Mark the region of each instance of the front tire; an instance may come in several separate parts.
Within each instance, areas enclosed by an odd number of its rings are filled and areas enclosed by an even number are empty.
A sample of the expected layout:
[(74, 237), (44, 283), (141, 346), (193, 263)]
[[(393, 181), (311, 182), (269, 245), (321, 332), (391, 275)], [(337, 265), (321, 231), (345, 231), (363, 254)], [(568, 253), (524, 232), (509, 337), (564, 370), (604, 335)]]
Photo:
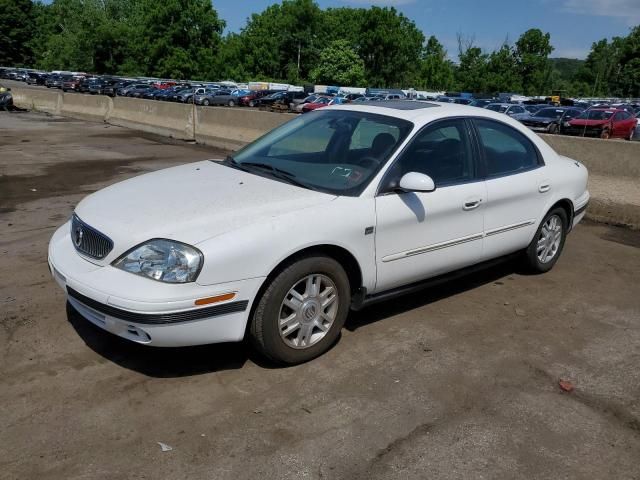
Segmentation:
[(606, 129), (605, 130), (604, 129), (600, 135), (600, 138), (603, 139), (610, 139), (610, 131)]
[(234, 107), (235, 105), (235, 104), (234, 100), (229, 100), (228, 102), (228, 106), (230, 107)]
[(569, 220), (566, 212), (563, 208), (557, 207), (548, 212), (541, 223), (533, 239), (525, 251), (526, 264), (533, 273), (545, 273), (552, 269), (560, 256), (565, 243)]
[(557, 124), (552, 124), (549, 129), (549, 133), (552, 134), (557, 134), (559, 129)]
[(347, 316), (351, 300), (348, 276), (340, 264), (332, 258), (323, 256), (310, 256), (299, 260), (286, 267), (273, 278), (257, 303), (250, 328), (250, 338), (257, 349), (268, 358), (280, 364), (294, 365), (308, 361), (326, 352), (338, 338)]

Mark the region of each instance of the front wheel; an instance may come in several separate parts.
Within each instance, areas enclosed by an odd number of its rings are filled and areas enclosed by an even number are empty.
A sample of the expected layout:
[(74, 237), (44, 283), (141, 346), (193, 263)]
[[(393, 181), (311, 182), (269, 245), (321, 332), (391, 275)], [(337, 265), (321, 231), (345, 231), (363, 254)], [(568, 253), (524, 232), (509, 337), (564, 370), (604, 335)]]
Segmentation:
[(250, 336), (253, 343), (260, 352), (277, 363), (292, 365), (308, 361), (327, 351), (337, 339), (347, 316), (351, 300), (349, 280), (346, 273), (340, 264), (332, 258), (321, 256), (314, 256), (304, 258), (286, 267), (271, 280), (256, 306), (250, 328)]
[(541, 223), (533, 239), (525, 252), (527, 263), (531, 270), (538, 273), (544, 273), (552, 269), (559, 257), (562, 251), (565, 242), (569, 219), (565, 210), (561, 208), (554, 208), (545, 217)]
[(250, 100), (248, 105), (250, 106), (248, 107), (255, 107), (255, 101), (251, 100)]
[(557, 124), (551, 124), (549, 128), (549, 133), (552, 134), (557, 134), (559, 129)]
[(208, 99), (204, 99), (202, 103), (203, 103), (204, 106), (208, 106), (210, 105), (210, 101)]
[(600, 133), (600, 138), (603, 139), (609, 139), (610, 137), (610, 131), (608, 130), (603, 130), (601, 134)]
[(228, 106), (230, 107), (234, 107), (235, 105), (235, 104), (234, 100), (229, 100), (228, 102)]

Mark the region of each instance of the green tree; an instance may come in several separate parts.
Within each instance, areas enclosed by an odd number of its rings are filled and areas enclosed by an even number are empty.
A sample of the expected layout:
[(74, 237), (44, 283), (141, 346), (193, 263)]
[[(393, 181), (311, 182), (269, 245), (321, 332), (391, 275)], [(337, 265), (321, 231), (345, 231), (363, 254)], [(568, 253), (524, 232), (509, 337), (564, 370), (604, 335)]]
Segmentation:
[(506, 42), (501, 48), (489, 54), (486, 66), (486, 75), (484, 83), (484, 89), (487, 93), (510, 92), (518, 92), (522, 91), (522, 81), (519, 70), (518, 62), (514, 51)]
[(460, 35), (458, 39), (459, 51), (459, 64), (456, 73), (456, 83), (459, 90), (470, 92), (486, 92), (486, 77), (488, 57), (479, 47), (474, 46), (473, 40), (465, 40)]
[(640, 97), (640, 25), (632, 29), (629, 35), (623, 40), (620, 51), (618, 75), (615, 75), (613, 79), (615, 91), (619, 95), (627, 97)]
[(454, 79), (454, 70), (452, 62), (447, 57), (447, 52), (435, 36), (431, 36), (426, 42), (420, 64), (420, 69), (415, 86), (420, 88), (442, 90), (447, 90), (452, 88)]
[(415, 79), (420, 56), (425, 39), (423, 33), (416, 27), (415, 23), (393, 8), (373, 7), (356, 13), (362, 19), (359, 36), (359, 53), (365, 64), (365, 73), (370, 86), (389, 87), (400, 87), (405, 86)]
[(32, 52), (30, 43), (35, 25), (35, 9), (31, 0), (0, 0), (0, 65), (13, 66), (28, 66), (32, 61)]
[(547, 90), (550, 85), (551, 69), (551, 65), (548, 57), (554, 49), (550, 42), (550, 33), (544, 33), (538, 29), (530, 29), (522, 34), (516, 43), (515, 55), (519, 65), (520, 74), (522, 81), (523, 93), (527, 95), (539, 95), (548, 94)]
[(348, 86), (362, 86), (364, 83), (364, 63), (353, 48), (349, 44), (346, 40), (335, 40), (322, 50), (317, 61), (316, 67), (311, 71), (310, 78), (313, 82), (331, 85)]

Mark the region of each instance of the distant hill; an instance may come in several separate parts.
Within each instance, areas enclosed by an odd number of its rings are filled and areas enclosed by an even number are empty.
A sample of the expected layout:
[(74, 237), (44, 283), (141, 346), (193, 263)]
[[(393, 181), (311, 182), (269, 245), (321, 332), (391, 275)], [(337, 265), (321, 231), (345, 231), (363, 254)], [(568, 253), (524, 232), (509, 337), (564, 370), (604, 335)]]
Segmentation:
[(567, 80), (572, 80), (583, 65), (584, 65), (585, 61), (583, 60), (567, 58), (550, 58), (553, 70), (555, 70), (559, 74), (560, 78)]

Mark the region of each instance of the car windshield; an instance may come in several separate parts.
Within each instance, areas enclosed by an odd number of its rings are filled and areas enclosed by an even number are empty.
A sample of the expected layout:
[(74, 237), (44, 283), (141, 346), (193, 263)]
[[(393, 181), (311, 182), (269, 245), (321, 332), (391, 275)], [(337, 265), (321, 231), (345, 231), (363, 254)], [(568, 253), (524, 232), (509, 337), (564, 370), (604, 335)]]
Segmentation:
[(292, 183), (315, 190), (338, 195), (358, 196), (369, 182), (411, 131), (413, 124), (405, 120), (378, 114), (340, 110), (312, 112), (299, 117), (281, 126), (245, 147), (228, 159), (227, 165)]
[(590, 110), (584, 112), (576, 118), (586, 120), (607, 120), (613, 115), (614, 111), (598, 110)]
[(563, 110), (559, 110), (554, 108), (544, 108), (535, 113), (534, 117), (549, 118), (558, 118), (562, 116), (563, 112)]

